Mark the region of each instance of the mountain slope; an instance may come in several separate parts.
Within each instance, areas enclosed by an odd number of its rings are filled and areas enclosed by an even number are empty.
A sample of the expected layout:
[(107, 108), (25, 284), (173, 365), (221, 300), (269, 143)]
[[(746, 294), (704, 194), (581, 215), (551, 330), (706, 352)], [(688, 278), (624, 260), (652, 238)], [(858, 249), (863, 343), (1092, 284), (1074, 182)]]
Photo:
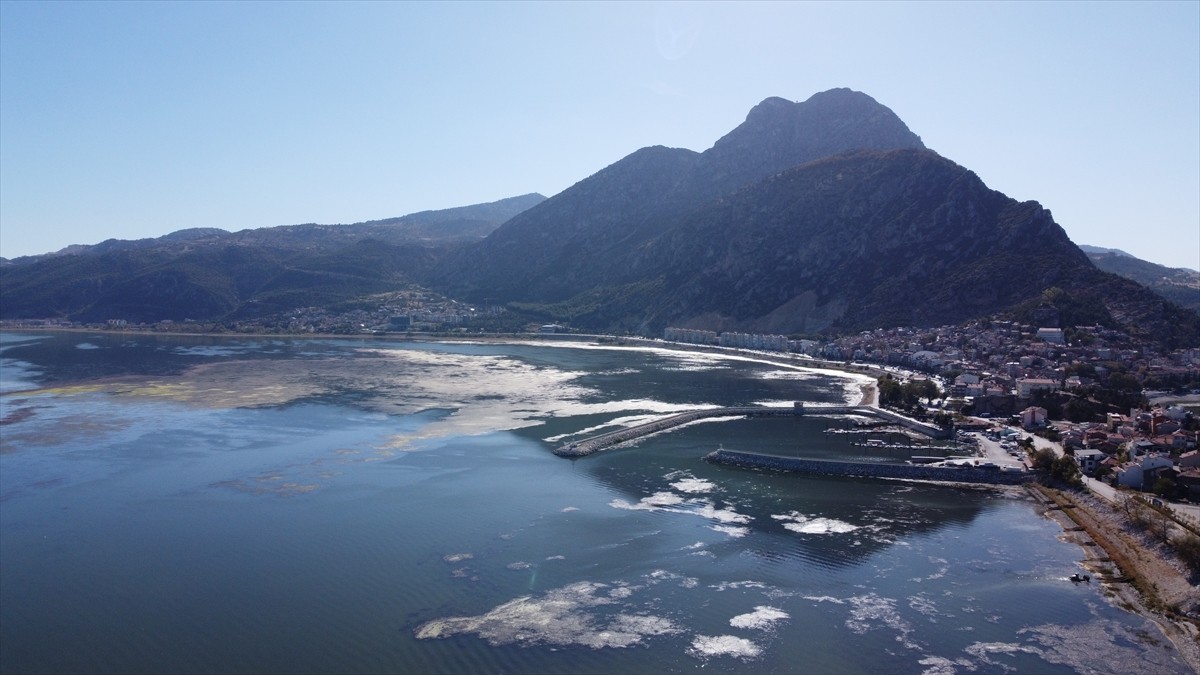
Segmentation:
[(474, 300), (486, 296), (583, 329), (654, 334), (667, 325), (777, 333), (846, 332), (882, 326), (946, 324), (1014, 309), (1056, 287), (1067, 292), (1065, 297), (1100, 309), (1087, 315), (1137, 335), (1173, 344), (1200, 343), (1200, 318), (1165, 302), (1129, 281), (1098, 271), (1039, 203), (1015, 201), (986, 187), (974, 173), (928, 150), (889, 110), (863, 94), (835, 89), (798, 104), (770, 98), (752, 110), (745, 122), (703, 153), (657, 147), (642, 149), (509, 221), (483, 241), (468, 248), (429, 281)]
[(453, 292), (472, 297), (503, 297), (542, 302), (563, 300), (592, 287), (598, 282), (629, 281), (627, 256), (661, 233), (666, 225), (680, 215), (756, 181), (793, 166), (833, 154), (863, 149), (923, 148), (923, 144), (892, 111), (865, 94), (844, 88), (816, 94), (802, 104), (771, 97), (753, 108), (744, 122), (703, 153), (662, 147), (643, 148), (520, 215), (446, 265), (446, 273), (433, 280)]
[(723, 200), (718, 207), (690, 215), (656, 244), (646, 269), (657, 268), (670, 292), (655, 304), (656, 326), (708, 323), (757, 332), (844, 332), (884, 326), (928, 326), (952, 323), (1005, 310), (1056, 286), (1108, 308), (1107, 321), (1152, 338), (1150, 326), (1162, 334), (1164, 322), (1199, 335), (1200, 323), (1194, 315), (1176, 311), (1137, 285), (1097, 271), (1037, 202), (1018, 202), (988, 188), (974, 173), (929, 151), (860, 152), (819, 161), (779, 174)]

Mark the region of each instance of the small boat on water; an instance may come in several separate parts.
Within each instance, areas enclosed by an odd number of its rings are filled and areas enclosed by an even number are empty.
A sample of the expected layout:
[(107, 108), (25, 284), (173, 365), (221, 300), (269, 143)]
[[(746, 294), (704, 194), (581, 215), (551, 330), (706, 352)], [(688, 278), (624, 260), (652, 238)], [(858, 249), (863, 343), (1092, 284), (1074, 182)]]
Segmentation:
[(1077, 583), (1082, 582), (1086, 582), (1090, 583), (1090, 576), (1085, 574), (1083, 575), (1077, 574), (1072, 574), (1069, 578), (1070, 581)]

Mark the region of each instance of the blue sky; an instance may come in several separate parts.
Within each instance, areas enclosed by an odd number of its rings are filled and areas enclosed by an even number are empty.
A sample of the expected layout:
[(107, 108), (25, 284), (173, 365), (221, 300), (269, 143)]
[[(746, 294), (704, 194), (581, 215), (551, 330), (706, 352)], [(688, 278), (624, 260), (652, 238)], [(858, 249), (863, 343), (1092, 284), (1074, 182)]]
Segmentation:
[(187, 227), (247, 228), (307, 222), (346, 223), (489, 201), (532, 191), (552, 195), (645, 145), (705, 149), (742, 121), (751, 107), (770, 95), (801, 101), (819, 91), (842, 86), (864, 91), (892, 109), (936, 152), (975, 171), (989, 186), (1020, 200), (1039, 200), (1077, 243), (1114, 247), (1162, 264), (1200, 268), (1200, 2), (1070, 3), (546, 3), (20, 2), (0, 1), (0, 256), (9, 257), (53, 251), (69, 244), (156, 236)]

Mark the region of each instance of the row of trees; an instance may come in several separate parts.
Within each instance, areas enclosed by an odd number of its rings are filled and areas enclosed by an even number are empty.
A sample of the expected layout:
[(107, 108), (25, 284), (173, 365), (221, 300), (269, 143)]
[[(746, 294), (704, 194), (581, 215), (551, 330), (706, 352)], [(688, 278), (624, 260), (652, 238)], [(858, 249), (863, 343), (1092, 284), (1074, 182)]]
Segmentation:
[(912, 411), (919, 406), (922, 399), (931, 400), (940, 397), (941, 393), (937, 385), (931, 380), (912, 380), (902, 383), (887, 373), (878, 379), (879, 402), (881, 406)]
[[(1033, 469), (1047, 472), (1051, 477), (1073, 487), (1079, 487), (1083, 485), (1079, 468), (1074, 458), (1067, 454), (1057, 457), (1051, 449), (1044, 448), (1034, 451), (1031, 456)], [(1029, 448), (1033, 444), (1026, 439), (1030, 443)]]

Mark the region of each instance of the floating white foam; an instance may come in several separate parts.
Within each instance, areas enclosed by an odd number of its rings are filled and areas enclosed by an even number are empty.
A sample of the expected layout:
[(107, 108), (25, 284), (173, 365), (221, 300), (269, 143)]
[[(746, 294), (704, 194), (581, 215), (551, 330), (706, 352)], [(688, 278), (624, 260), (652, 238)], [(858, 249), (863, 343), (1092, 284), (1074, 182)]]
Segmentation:
[(473, 554), (469, 553), (454, 553), (443, 556), (444, 561), (451, 564), (474, 558)]
[(943, 657), (932, 656), (921, 659), (917, 662), (925, 668), (920, 675), (956, 675), (960, 668), (969, 671), (977, 670), (977, 665), (966, 659), (961, 659), (953, 660)]
[(746, 536), (750, 532), (749, 528), (736, 526), (722, 525), (712, 525), (709, 529), (726, 534), (732, 537), (738, 538)]
[(451, 617), (429, 621), (414, 630), (416, 639), (442, 639), (461, 634), (476, 634), (493, 645), (519, 644), (529, 646), (542, 644), (559, 645), (578, 645), (594, 648), (623, 648), (638, 644), (648, 637), (683, 632), (669, 619), (646, 614), (618, 613), (610, 618), (596, 615), (599, 609), (617, 602), (611, 597), (597, 594), (608, 585), (594, 582), (580, 582), (546, 592), (540, 597), (527, 596), (518, 598), (498, 606), (485, 614), (469, 617)]
[(506, 565), (507, 569), (514, 570), (524, 570), (532, 568), (532, 564), (524, 561), (517, 561)]
[(750, 613), (738, 615), (730, 619), (730, 625), (736, 628), (763, 630), (772, 629), (776, 623), (790, 618), (789, 614), (777, 608), (763, 605), (755, 607), (755, 611)]
[(610, 630), (614, 629), (623, 632), (644, 636), (654, 636), (678, 633), (682, 631), (671, 621), (663, 617), (644, 615), (618, 614), (610, 626)]
[(731, 509), (718, 509), (710, 503), (706, 503), (694, 513), (721, 523), (735, 523), (742, 524), (750, 522), (752, 518), (746, 515), (737, 513)]
[(673, 488), (681, 492), (696, 494), (709, 492), (716, 488), (715, 484), (708, 480), (694, 477), (688, 477), (670, 484)]
[(747, 581), (726, 582), (722, 582), (718, 584), (711, 585), (708, 587), (720, 592), (727, 590), (734, 590), (746, 588), (765, 589), (767, 585), (761, 582), (746, 580)]
[(569, 506), (562, 509), (561, 508), (561, 512), (565, 513), (577, 511), (580, 509), (577, 507)]
[[(724, 524), (741, 524), (750, 522), (751, 517), (732, 510), (717, 508), (711, 501), (699, 499), (686, 500), (676, 493), (663, 491), (646, 497), (635, 504), (623, 499), (613, 499), (609, 504), (614, 508), (629, 510), (665, 511), (669, 512), (696, 515)], [(740, 536), (749, 532), (743, 528), (737, 528), (740, 532), (734, 536)], [(731, 529), (717, 529), (730, 534), (735, 534)]]
[(802, 596), (804, 599), (816, 602), (828, 602), (836, 604), (845, 604), (845, 600), (830, 596)]
[(608, 593), (609, 597), (616, 599), (624, 599), (632, 596), (635, 590), (634, 588), (627, 586), (620, 586), (610, 590)]
[(810, 517), (794, 511), (787, 514), (771, 515), (773, 519), (785, 522), (783, 527), (790, 531), (805, 534), (818, 534), (847, 533), (860, 529), (860, 527), (840, 520), (821, 517)]
[(897, 631), (902, 642), (906, 641), (907, 635), (912, 632), (912, 628), (900, 615), (896, 609), (896, 600), (882, 597), (874, 593), (866, 595), (849, 598), (852, 608), (850, 616), (844, 624), (852, 631), (859, 634), (864, 634), (873, 628), (883, 626)]
[(923, 615), (931, 617), (936, 617), (938, 613), (936, 604), (930, 599), (920, 596), (912, 596), (908, 598), (909, 606)]
[(626, 510), (668, 510), (667, 507), (678, 505), (684, 502), (683, 497), (671, 492), (658, 492), (642, 499), (636, 503), (631, 503), (623, 499), (615, 499), (610, 502), (611, 507)]
[(713, 636), (697, 635), (688, 652), (697, 657), (730, 656), (745, 659), (757, 658), (761, 653), (762, 649), (749, 640), (731, 635)]
[(985, 661), (991, 663), (987, 656), (991, 654), (1009, 654), (1026, 653), (1041, 654), (1040, 650), (1034, 647), (1013, 643), (991, 642), (977, 642), (963, 649), (964, 651)]

